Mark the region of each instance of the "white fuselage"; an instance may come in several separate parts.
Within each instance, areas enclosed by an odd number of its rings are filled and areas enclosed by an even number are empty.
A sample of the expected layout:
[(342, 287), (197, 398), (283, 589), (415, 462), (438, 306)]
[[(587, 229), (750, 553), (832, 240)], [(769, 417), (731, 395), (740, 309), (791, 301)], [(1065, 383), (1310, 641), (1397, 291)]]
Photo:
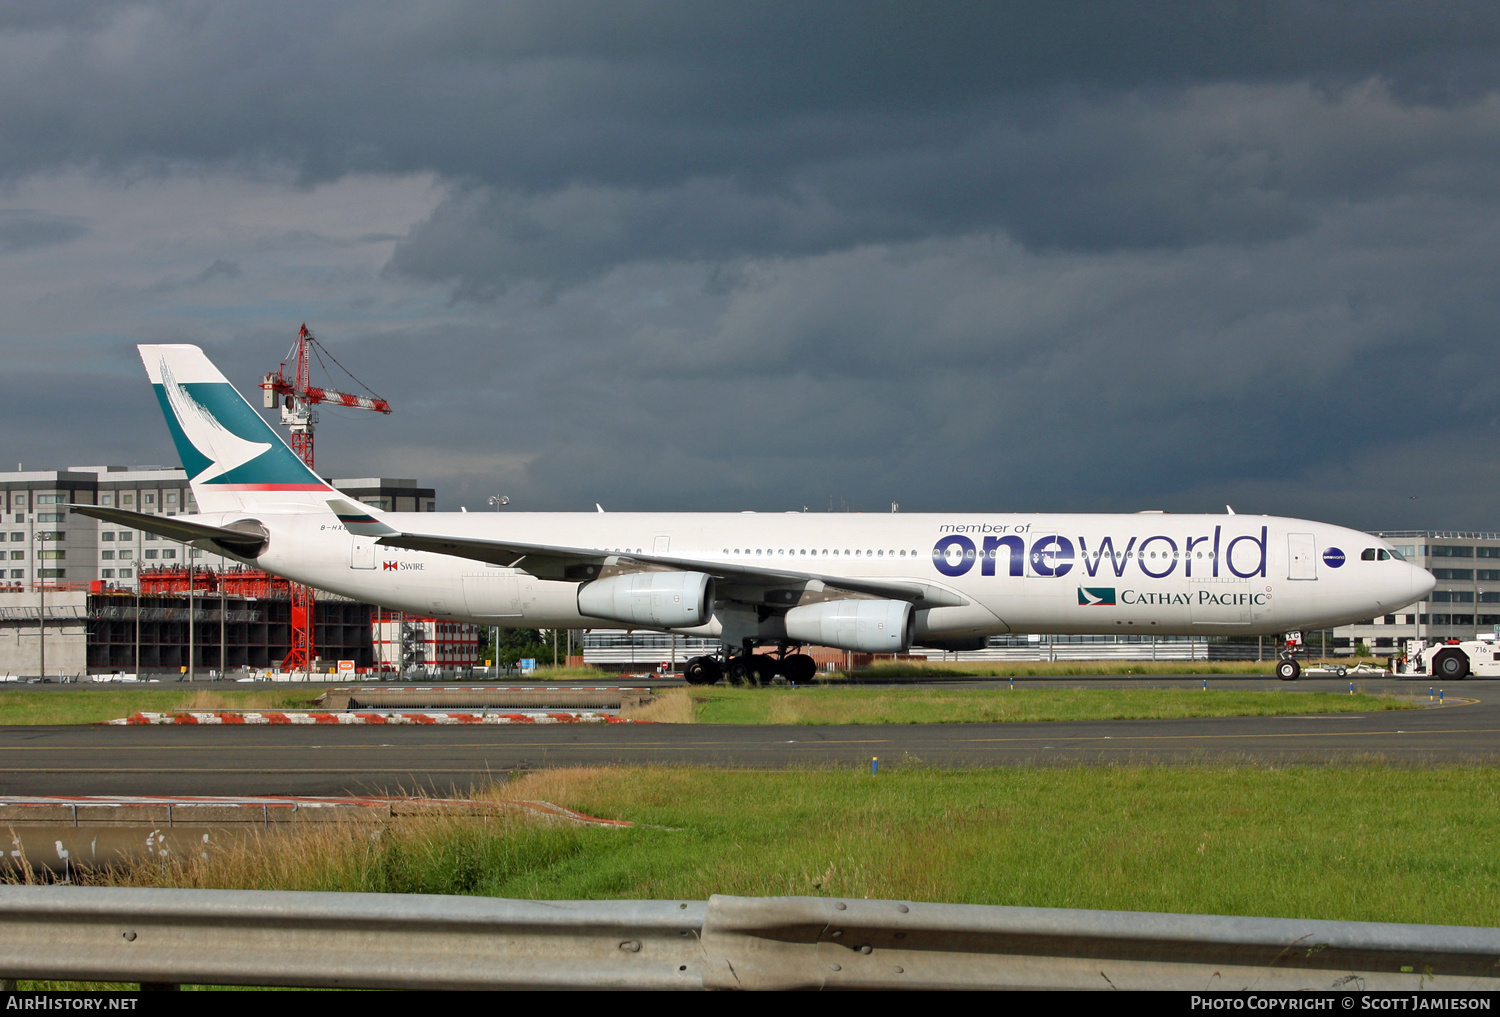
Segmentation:
[[(958, 638), (1006, 633), (1259, 634), (1334, 626), (1392, 612), (1422, 597), (1435, 583), (1429, 572), (1389, 555), (1389, 545), (1360, 531), (1305, 520), (1249, 515), (850, 514), (768, 513), (501, 513), (381, 513), (381, 521), (406, 532), (576, 547), (839, 577), (919, 583), (955, 594), (965, 605), (917, 609), (916, 636)], [(456, 557), (377, 545), (376, 538), (351, 535), (332, 513), (253, 513), (270, 533), (268, 548), (253, 564), (289, 579), (395, 610), (519, 627), (564, 628), (619, 627), (619, 623), (579, 614), (576, 582), (539, 579), (527, 572), (525, 559), (507, 569)], [(252, 515), (244, 512), (193, 517), (221, 526)], [(724, 623), (719, 619), (687, 632), (718, 636)], [(775, 618), (760, 621), (762, 635), (774, 639)], [(1383, 560), (1363, 560), (1368, 548), (1387, 552)]]

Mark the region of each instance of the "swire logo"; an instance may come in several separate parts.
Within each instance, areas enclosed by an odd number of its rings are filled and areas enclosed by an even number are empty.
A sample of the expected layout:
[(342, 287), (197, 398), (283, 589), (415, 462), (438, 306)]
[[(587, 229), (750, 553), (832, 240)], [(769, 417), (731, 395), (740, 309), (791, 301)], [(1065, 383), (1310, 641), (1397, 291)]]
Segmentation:
[(383, 570), (390, 571), (398, 570), (399, 566), (397, 561), (383, 561)]
[(1117, 606), (1115, 588), (1086, 588), (1078, 587), (1078, 604), (1084, 606)]

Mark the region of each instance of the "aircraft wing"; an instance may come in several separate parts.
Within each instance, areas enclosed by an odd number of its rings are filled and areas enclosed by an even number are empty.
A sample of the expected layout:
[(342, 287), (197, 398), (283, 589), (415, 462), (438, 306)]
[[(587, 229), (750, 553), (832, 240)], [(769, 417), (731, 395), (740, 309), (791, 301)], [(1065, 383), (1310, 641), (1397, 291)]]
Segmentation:
[(376, 544), (455, 556), (505, 567), (521, 567), (542, 578), (585, 580), (599, 575), (602, 569), (654, 569), (705, 573), (728, 585), (762, 588), (819, 584), (824, 588), (886, 599), (903, 600), (922, 607), (961, 606), (969, 602), (949, 590), (918, 582), (870, 580), (799, 571), (636, 553), (611, 552), (578, 547), (397, 531), (374, 516), (368, 509), (330, 498), (329, 505), (350, 532), (376, 538)]
[(263, 549), (267, 539), (266, 531), (260, 527), (242, 529), (216, 526), (185, 520), (180, 517), (146, 514), (123, 509), (89, 505), (68, 505), (72, 512), (159, 535), (187, 543), (204, 540), (214, 541), (231, 553), (246, 557), (255, 557)]
[(427, 534), (397, 532), (377, 538), (376, 544), (444, 554), (507, 567), (521, 566), (546, 578), (587, 579), (605, 567), (629, 569), (632, 564), (656, 569), (705, 573), (731, 585), (765, 588), (816, 583), (823, 587), (886, 599), (903, 600), (922, 607), (960, 606), (968, 602), (948, 590), (918, 582), (883, 581), (637, 553), (615, 553), (574, 547)]

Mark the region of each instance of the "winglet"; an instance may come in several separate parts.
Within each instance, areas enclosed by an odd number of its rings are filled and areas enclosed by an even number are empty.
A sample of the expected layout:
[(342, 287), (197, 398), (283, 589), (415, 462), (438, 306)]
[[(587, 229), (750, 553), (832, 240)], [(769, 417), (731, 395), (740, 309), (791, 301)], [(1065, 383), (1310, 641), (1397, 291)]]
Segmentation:
[(384, 536), (393, 535), (400, 532), (379, 521), (368, 506), (356, 505), (341, 499), (328, 499), (327, 503), (339, 520), (351, 534), (363, 536)]

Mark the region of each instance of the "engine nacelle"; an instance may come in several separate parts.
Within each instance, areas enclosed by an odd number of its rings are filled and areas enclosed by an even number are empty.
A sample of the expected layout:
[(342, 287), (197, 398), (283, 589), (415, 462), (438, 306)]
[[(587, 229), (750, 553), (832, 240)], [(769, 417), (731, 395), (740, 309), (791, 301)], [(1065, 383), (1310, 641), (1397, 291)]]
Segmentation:
[(875, 653), (902, 653), (909, 649), (913, 636), (914, 619), (912, 606), (906, 602), (886, 600), (839, 600), (792, 608), (785, 616), (786, 637), (791, 641), (832, 647), (853, 651)]
[(584, 616), (602, 618), (647, 628), (681, 628), (702, 625), (711, 618), (714, 595), (714, 579), (709, 575), (692, 572), (643, 572), (614, 576), (581, 585), (577, 595), (578, 610)]

